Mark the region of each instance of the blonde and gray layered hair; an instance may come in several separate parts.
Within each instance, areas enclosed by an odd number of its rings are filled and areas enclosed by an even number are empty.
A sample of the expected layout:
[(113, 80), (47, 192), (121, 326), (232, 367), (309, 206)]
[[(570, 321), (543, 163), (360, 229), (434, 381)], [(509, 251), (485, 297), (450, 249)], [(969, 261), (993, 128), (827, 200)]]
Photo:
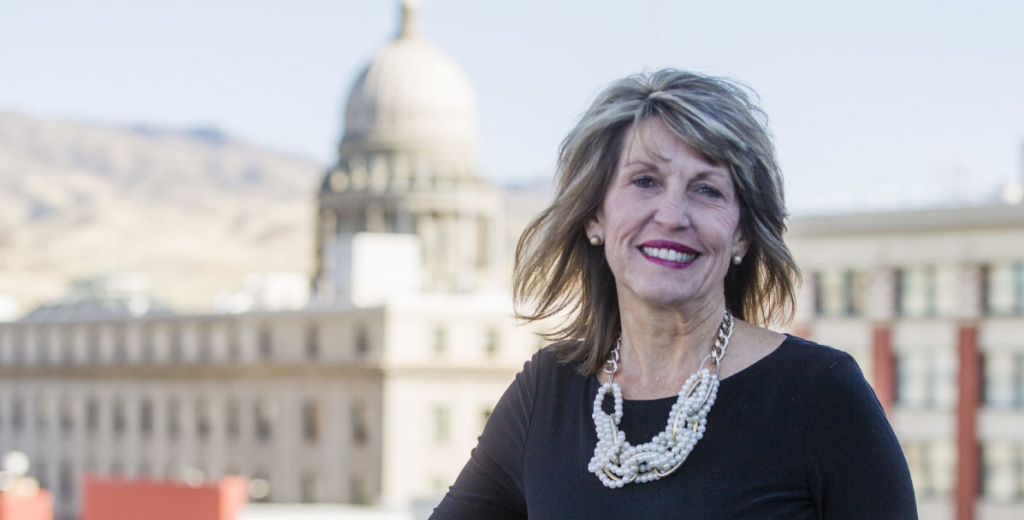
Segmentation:
[(603, 248), (591, 246), (583, 226), (600, 208), (622, 152), (626, 134), (647, 118), (658, 117), (676, 136), (699, 152), (709, 163), (729, 166), (740, 204), (740, 227), (750, 245), (741, 265), (731, 265), (725, 279), (725, 303), (736, 317), (760, 325), (788, 322), (792, 317), (799, 271), (783, 239), (786, 223), (783, 182), (763, 111), (753, 103), (744, 89), (731, 81), (677, 70), (663, 70), (618, 80), (604, 90), (561, 144), (556, 177), (556, 199), (528, 225), (519, 241), (516, 253), (513, 288), (517, 317), (530, 321), (555, 317), (563, 319), (561, 326), (548, 334), (564, 362), (577, 363), (584, 376), (596, 373), (603, 365), (621, 331), (615, 279), (607, 263)]

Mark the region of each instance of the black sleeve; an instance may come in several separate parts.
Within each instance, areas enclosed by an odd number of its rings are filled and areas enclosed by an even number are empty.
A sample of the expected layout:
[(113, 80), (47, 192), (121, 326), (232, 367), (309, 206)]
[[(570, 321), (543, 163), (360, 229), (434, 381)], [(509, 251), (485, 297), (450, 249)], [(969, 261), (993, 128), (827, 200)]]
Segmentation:
[(453, 485), (431, 516), (431, 520), (510, 519), (527, 519), (527, 511), (523, 491), (522, 475), (524, 448), (528, 434), (536, 389), (539, 366), (544, 365), (549, 352), (540, 351), (524, 367), (496, 405), (468, 462)]
[(826, 520), (914, 520), (918, 518), (913, 488), (905, 457), (881, 406), (854, 360), (844, 353), (837, 353), (835, 357), (807, 373), (807, 377), (818, 378), (818, 394), (807, 418), (805, 450), (807, 450), (809, 479), (819, 518)]

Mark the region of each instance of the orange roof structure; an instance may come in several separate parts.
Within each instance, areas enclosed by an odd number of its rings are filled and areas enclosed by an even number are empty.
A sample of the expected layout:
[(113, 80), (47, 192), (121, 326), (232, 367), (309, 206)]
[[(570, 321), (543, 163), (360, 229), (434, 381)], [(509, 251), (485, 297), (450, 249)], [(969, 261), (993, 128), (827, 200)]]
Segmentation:
[(153, 480), (128, 480), (88, 476), (85, 479), (85, 492), (81, 520), (235, 520), (239, 512), (248, 501), (248, 479), (238, 476), (227, 476), (216, 483), (198, 486), (191, 486), (183, 483)]

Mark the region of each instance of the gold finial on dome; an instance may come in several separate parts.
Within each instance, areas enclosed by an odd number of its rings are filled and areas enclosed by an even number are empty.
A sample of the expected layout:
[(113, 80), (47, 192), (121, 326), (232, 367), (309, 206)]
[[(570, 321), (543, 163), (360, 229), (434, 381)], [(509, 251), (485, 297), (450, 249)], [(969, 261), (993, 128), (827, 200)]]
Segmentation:
[(418, 15), (420, 4), (420, 0), (402, 0), (401, 5), (401, 25), (397, 38), (407, 38), (419, 36)]

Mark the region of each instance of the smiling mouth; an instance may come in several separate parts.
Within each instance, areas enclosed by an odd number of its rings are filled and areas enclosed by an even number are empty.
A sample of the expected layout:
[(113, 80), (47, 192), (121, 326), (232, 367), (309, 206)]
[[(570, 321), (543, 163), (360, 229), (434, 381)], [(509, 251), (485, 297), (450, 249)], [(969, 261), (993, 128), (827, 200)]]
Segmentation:
[(693, 261), (699, 255), (696, 253), (685, 253), (673, 249), (652, 247), (646, 247), (641, 247), (642, 253), (647, 256), (678, 263), (687, 263)]

